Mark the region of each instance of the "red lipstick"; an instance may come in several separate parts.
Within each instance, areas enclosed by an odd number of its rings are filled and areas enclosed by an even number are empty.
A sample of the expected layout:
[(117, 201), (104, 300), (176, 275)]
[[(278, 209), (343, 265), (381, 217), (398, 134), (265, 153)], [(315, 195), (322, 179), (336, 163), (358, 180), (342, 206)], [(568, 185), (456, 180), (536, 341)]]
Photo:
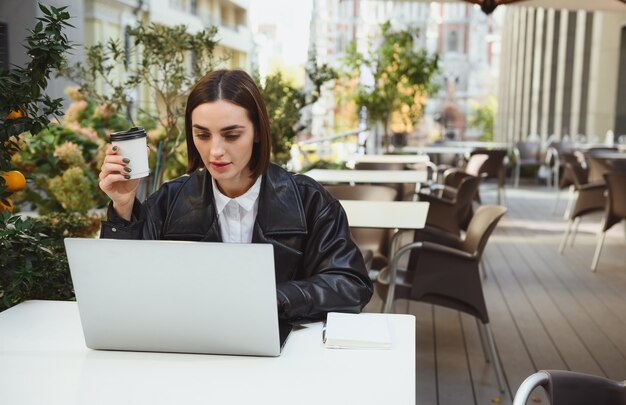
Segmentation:
[(210, 164), (212, 168), (218, 171), (222, 171), (227, 169), (230, 164), (231, 163), (225, 162), (211, 162)]

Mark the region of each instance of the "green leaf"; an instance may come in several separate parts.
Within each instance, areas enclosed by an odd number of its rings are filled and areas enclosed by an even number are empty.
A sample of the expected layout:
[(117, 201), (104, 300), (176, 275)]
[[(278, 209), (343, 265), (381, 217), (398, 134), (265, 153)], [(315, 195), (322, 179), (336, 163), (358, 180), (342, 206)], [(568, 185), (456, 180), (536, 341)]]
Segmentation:
[(52, 14), (48, 8), (42, 4), (40, 3), (38, 3), (39, 8), (45, 16), (50, 16), (51, 18)]

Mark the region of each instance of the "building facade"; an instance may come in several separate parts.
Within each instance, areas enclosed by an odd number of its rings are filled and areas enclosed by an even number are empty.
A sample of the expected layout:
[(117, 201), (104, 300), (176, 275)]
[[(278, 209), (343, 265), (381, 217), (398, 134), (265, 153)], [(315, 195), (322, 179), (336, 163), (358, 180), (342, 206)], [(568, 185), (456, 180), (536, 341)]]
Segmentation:
[(626, 132), (626, 13), (575, 11), (522, 7), (508, 7), (504, 16), (502, 46), (502, 60), (499, 91), (499, 109), (496, 119), (496, 138), (501, 141), (515, 141), (538, 134), (544, 141), (550, 137), (558, 139), (568, 136), (572, 139), (602, 142), (607, 131), (611, 130), (618, 137)]
[[(311, 39), (309, 46), (314, 48), (318, 63), (327, 63), (340, 68), (345, 49), (351, 42), (356, 41), (359, 52), (366, 52), (371, 45), (375, 46), (376, 38), (380, 36), (380, 24), (389, 19), (394, 29), (401, 29), (410, 25), (419, 28), (421, 34), (417, 39), (417, 46), (439, 54), (441, 73), (437, 80), (441, 84), (439, 93), (430, 98), (426, 106), (425, 126), (420, 129), (424, 135), (434, 131), (442, 131), (432, 118), (450, 104), (450, 90), (454, 89), (454, 102), (463, 118), (472, 113), (467, 101), (471, 99), (481, 102), (496, 92), (499, 60), (499, 10), (488, 18), (478, 7), (464, 3), (458, 3), (364, 0), (314, 0), (311, 35), (316, 37)], [(456, 131), (456, 138), (465, 137), (466, 129), (463, 123)], [(332, 101), (326, 100), (325, 104), (332, 106)]]
[[(66, 30), (69, 39), (74, 42), (77, 46), (68, 57), (68, 63), (73, 64), (84, 58), (84, 47), (117, 39), (126, 46), (130, 45), (127, 29), (135, 25), (138, 21), (158, 23), (171, 26), (182, 24), (187, 26), (190, 32), (196, 32), (213, 25), (218, 27), (219, 43), (215, 50), (216, 60), (228, 56), (224, 63), (225, 67), (249, 70), (252, 47), (252, 37), (248, 19), (249, 0), (50, 0), (45, 3), (58, 7), (67, 5), (72, 18), (71, 23), (75, 28)], [(22, 43), (30, 27), (34, 27), (37, 17), (42, 16), (35, 0), (1, 0), (0, 5), (0, 66), (8, 67), (12, 64), (23, 66), (27, 60)], [(47, 92), (54, 98), (64, 97), (64, 89), (72, 83), (62, 78), (51, 79)], [(141, 99), (148, 97), (146, 93), (136, 96)]]

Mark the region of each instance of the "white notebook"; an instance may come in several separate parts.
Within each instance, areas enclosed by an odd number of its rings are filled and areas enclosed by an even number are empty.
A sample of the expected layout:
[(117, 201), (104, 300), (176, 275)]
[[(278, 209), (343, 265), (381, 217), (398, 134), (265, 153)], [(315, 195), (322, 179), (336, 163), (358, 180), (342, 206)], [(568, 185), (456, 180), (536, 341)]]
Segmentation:
[(389, 349), (392, 345), (388, 322), (385, 314), (369, 313), (354, 314), (330, 312), (327, 316), (323, 339), (325, 347), (330, 348), (374, 349)]

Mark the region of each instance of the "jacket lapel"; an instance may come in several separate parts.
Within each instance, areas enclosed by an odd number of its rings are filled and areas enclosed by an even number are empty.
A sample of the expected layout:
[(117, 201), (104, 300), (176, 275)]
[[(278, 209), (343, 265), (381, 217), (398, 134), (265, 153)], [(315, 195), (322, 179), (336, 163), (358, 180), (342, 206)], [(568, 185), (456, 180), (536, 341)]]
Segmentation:
[(288, 234), (307, 234), (307, 228), (306, 219), (300, 195), (293, 177), (288, 172), (271, 163), (262, 182), (261, 191), (259, 197), (259, 206), (253, 234), (253, 242), (267, 242), (266, 236)]

